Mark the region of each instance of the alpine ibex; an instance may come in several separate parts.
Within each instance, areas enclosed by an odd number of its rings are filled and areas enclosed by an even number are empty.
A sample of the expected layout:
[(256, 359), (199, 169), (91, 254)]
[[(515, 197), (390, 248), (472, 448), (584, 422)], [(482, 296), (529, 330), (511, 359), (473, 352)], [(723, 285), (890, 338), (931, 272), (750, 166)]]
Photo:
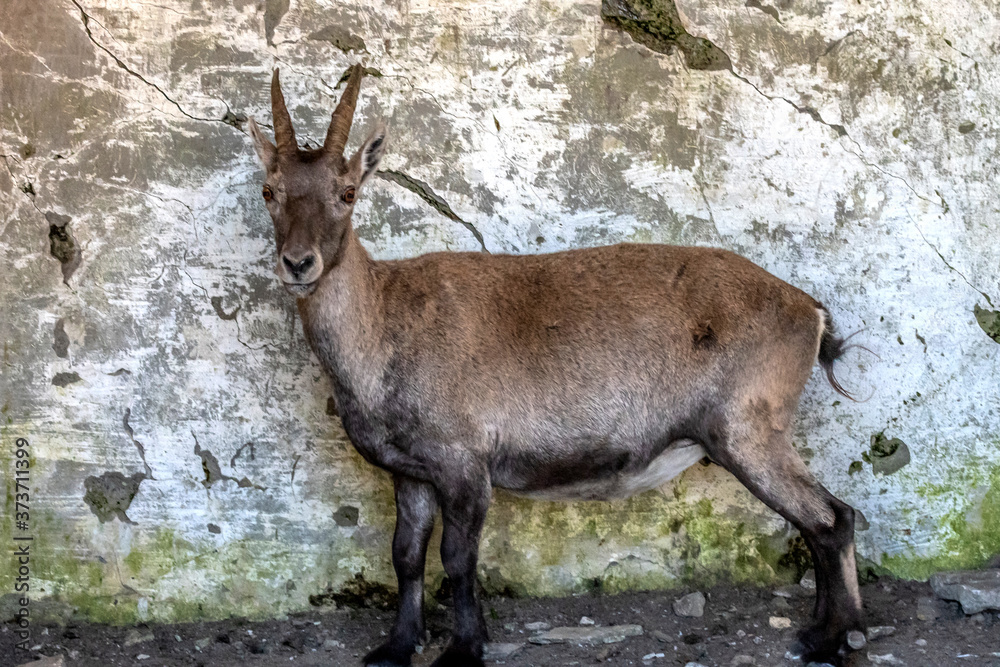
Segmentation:
[(411, 665), (411, 654), (424, 637), (423, 594), (425, 555), (437, 509), (443, 516), (442, 561), (454, 591), (455, 629), (450, 645), (433, 666), (479, 666), (487, 634), (476, 587), (479, 538), (494, 486), (533, 497), (579, 499), (623, 497), (656, 487), (705, 457), (734, 474), (753, 494), (800, 529), (814, 559), (817, 585), (816, 624), (803, 633), (804, 661), (837, 662), (864, 643), (854, 547), (854, 510), (827, 491), (812, 475), (791, 445), (791, 421), (816, 357), (839, 392), (831, 367), (845, 349), (821, 303), (741, 257), (720, 249), (626, 244), (529, 256), (476, 253), (435, 253), (398, 261), (373, 261), (350, 223), (355, 201), (383, 155), (387, 132), (380, 122), (352, 157), (343, 158), (362, 76), (361, 65), (354, 65), (321, 149), (299, 149), (275, 69), (271, 87), (275, 145), (249, 119), (249, 130), (266, 171), (263, 199), (274, 224), (278, 258), (276, 274), (297, 300), (307, 339), (330, 377), (345, 430), (364, 459), (394, 475), (397, 518), (392, 553), (399, 589), (399, 610), (388, 641), (363, 658), (366, 665)]

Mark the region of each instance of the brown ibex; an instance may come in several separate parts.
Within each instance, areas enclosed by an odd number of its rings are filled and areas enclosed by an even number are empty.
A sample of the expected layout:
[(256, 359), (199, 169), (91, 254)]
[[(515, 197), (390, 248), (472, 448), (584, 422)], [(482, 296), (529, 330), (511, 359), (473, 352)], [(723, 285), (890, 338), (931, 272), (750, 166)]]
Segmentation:
[(297, 299), (306, 337), (330, 377), (345, 430), (364, 459), (393, 474), (397, 512), (392, 554), (399, 587), (399, 610), (388, 641), (365, 657), (366, 665), (407, 665), (424, 635), (422, 600), (426, 549), (438, 508), (443, 518), (441, 557), (454, 591), (455, 630), (450, 644), (433, 666), (479, 666), (487, 634), (476, 587), (479, 538), (494, 486), (531, 497), (596, 499), (626, 496), (656, 487), (705, 457), (734, 474), (753, 494), (799, 529), (813, 556), (817, 581), (816, 623), (801, 635), (804, 659), (836, 663), (864, 642), (854, 548), (854, 510), (824, 489), (792, 448), (790, 424), (816, 357), (838, 391), (831, 364), (844, 352), (825, 308), (814, 299), (743, 258), (720, 249), (626, 244), (529, 256), (476, 253), (435, 253), (399, 261), (374, 261), (359, 241), (351, 222), (353, 206), (364, 183), (373, 175), (385, 149), (386, 129), (379, 123), (350, 160), (343, 157), (363, 71), (355, 64), (321, 149), (299, 149), (275, 70), (271, 86), (275, 146), (250, 119), (249, 129), (266, 172), (263, 197), (274, 224), (278, 256), (276, 274)]

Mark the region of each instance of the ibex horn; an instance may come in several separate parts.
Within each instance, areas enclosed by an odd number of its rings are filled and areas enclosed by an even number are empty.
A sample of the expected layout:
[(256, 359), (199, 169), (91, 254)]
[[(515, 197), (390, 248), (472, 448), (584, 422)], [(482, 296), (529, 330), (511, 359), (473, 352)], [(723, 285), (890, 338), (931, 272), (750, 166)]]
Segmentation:
[(276, 68), (273, 73), (271, 88), (272, 106), (272, 111), (275, 139), (279, 154), (295, 154), (298, 150), (296, 139), (290, 116), (286, 106), (279, 79), (279, 72)]
[(324, 143), (324, 149), (329, 153), (341, 155), (346, 145), (351, 127), (363, 71), (363, 67), (359, 64), (355, 64), (351, 69), (345, 90), (337, 106), (332, 115), (332, 119)]

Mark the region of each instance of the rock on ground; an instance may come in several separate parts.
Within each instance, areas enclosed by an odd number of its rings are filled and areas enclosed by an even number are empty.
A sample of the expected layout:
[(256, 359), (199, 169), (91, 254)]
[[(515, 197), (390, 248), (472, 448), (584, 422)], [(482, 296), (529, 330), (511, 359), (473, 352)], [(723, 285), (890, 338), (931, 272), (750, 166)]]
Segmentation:
[(56, 655), (58, 656), (44, 657), (35, 661), (23, 664), (22, 667), (63, 667), (65, 663), (63, 655)]
[(524, 644), (518, 643), (487, 643), (484, 647), (483, 661), (499, 661), (504, 660), (513, 656), (524, 648)]
[(982, 571), (964, 571), (934, 574), (930, 579), (931, 587), (938, 596), (947, 600), (957, 600), (966, 614), (971, 615), (987, 610), (996, 609), (1000, 610), (1000, 569), (991, 569)]
[(629, 637), (643, 635), (642, 626), (629, 624), (605, 627), (558, 627), (530, 638), (531, 643), (544, 645), (565, 643), (580, 644), (603, 644), (620, 642)]
[(704, 594), (700, 592), (696, 592), (684, 596), (674, 601), (673, 606), (673, 610), (676, 615), (683, 617), (703, 617), (706, 600)]

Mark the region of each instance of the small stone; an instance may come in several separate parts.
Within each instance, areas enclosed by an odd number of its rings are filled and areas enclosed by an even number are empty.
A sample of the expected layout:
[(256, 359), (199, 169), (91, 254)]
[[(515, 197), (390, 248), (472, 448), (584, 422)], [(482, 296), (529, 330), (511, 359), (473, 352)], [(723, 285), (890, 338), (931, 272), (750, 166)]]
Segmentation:
[(771, 628), (778, 629), (787, 629), (791, 628), (792, 623), (790, 618), (786, 617), (770, 616), (768, 622)]
[(772, 591), (772, 595), (776, 597), (784, 598), (789, 599), (793, 597), (792, 591), (789, 591), (787, 587), (783, 587)]
[(779, 611), (786, 611), (790, 610), (791, 606), (786, 598), (782, 597), (775, 597), (770, 601), (769, 606), (772, 610)]
[(532, 643), (543, 645), (564, 643), (582, 645), (591, 645), (615, 643), (623, 641), (628, 637), (643, 635), (642, 626), (629, 624), (616, 626), (602, 627), (558, 627), (546, 632), (533, 636), (528, 640)]
[(815, 571), (810, 568), (803, 576), (800, 580), (799, 585), (803, 588), (807, 590), (816, 590), (816, 586)]
[(969, 620), (973, 623), (978, 625), (984, 623), (986, 619), (985, 615), (982, 613), (977, 613), (969, 617)]
[(552, 628), (551, 624), (543, 621), (537, 622), (532, 622), (524, 624), (525, 629), (531, 632), (542, 632), (550, 630)]
[(482, 660), (487, 661), (501, 661), (512, 657), (524, 647), (524, 644), (516, 643), (488, 643), (484, 645)]
[(325, 651), (331, 651), (335, 648), (346, 648), (345, 644), (337, 640), (332, 639), (328, 639), (323, 642), (322, 647)]
[(145, 660), (150, 658), (151, 656), (147, 654), (139, 654), (134, 658), (137, 660)]
[(923, 647), (927, 646), (928, 643), (926, 639), (920, 638), (914, 641), (917, 646)]
[(56, 656), (44, 657), (35, 661), (23, 664), (22, 667), (64, 667), (64, 658), (61, 654)]
[(933, 598), (926, 597), (918, 599), (916, 616), (920, 621), (932, 621), (937, 619), (939, 615), (935, 599)]
[(503, 625), (504, 632), (512, 633), (517, 631), (518, 627), (516, 623), (510, 622), (512, 623), (507, 623)]
[(947, 600), (956, 600), (960, 603), (965, 614), (970, 615), (991, 609), (1000, 610), (1000, 568), (994, 568), (981, 571), (962, 571), (933, 574), (930, 579), (931, 587), (938, 596)]
[(695, 662), (687, 662), (684, 667), (705, 667), (705, 665)]
[(666, 654), (662, 653), (650, 653), (643, 656), (642, 659), (645, 662), (651, 661), (655, 659), (664, 658)]
[(853, 630), (848, 632), (847, 637), (847, 643), (850, 648), (854, 650), (859, 650), (865, 646), (867, 642), (864, 633), (858, 630)]
[(136, 629), (131, 629), (126, 632), (123, 644), (124, 647), (128, 647), (139, 644), (155, 640), (155, 636), (152, 632), (147, 630), (143, 631)]
[(204, 637), (195, 641), (194, 645), (196, 650), (201, 651), (203, 650), (213, 643), (213, 639), (210, 637)]
[(697, 618), (703, 616), (706, 600), (704, 594), (700, 592), (696, 592), (684, 596), (674, 601), (672, 606), (674, 612), (677, 616)]
[(867, 638), (870, 642), (880, 638), (889, 636), (894, 634), (897, 629), (893, 626), (869, 626), (866, 631)]
[(739, 667), (751, 665), (755, 664), (754, 658), (751, 656), (742, 654), (734, 657), (730, 663), (731, 667)]
[(869, 660), (876, 665), (904, 665), (904, 662), (890, 653), (880, 655), (874, 654), (869, 652), (867, 655)]
[(672, 638), (667, 634), (659, 630), (654, 630), (651, 634), (653, 638), (662, 643), (668, 643), (672, 641)]
[(595, 621), (589, 617), (583, 615), (579, 621), (579, 626), (591, 626), (595, 625)]

